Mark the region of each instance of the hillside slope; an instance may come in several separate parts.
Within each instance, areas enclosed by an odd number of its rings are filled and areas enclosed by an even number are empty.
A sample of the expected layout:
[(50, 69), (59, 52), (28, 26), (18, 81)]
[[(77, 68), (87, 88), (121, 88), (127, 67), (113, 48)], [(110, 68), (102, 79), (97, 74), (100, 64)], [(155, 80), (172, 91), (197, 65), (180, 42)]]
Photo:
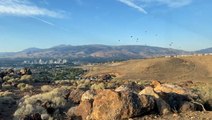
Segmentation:
[(192, 57), (171, 58), (157, 58), (153, 59), (137, 60), (132, 60), (123, 62), (106, 64), (101, 65), (89, 66), (84, 66), (84, 68), (89, 70), (89, 72), (84, 76), (86, 77), (93, 76), (97, 76), (101, 74), (115, 74), (117, 77), (117, 79), (127, 79), (146, 80), (150, 80), (154, 79), (161, 80), (212, 80), (212, 56), (190, 56)]

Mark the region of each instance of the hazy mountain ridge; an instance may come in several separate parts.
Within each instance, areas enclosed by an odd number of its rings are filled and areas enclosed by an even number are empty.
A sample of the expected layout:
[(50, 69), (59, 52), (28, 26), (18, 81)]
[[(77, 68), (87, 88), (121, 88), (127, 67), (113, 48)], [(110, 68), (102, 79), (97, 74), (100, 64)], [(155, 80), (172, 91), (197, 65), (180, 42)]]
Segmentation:
[(95, 58), (121, 58), (119, 59), (125, 58), (129, 59), (134, 58), (145, 58), (158, 56), (171, 55), (189, 54), (189, 52), (174, 49), (157, 47), (148, 46), (134, 45), (113, 46), (103, 45), (87, 45), (77, 46), (65, 45), (61, 45), (59, 46), (58, 46), (46, 49), (32, 48), (26, 49), (22, 51), (18, 52), (10, 53), (4, 53), (0, 54), (0, 57), (17, 58), (66, 58), (84, 58), (88, 57)]
[(210, 48), (208, 48), (196, 51), (198, 53), (212, 53), (212, 47)]

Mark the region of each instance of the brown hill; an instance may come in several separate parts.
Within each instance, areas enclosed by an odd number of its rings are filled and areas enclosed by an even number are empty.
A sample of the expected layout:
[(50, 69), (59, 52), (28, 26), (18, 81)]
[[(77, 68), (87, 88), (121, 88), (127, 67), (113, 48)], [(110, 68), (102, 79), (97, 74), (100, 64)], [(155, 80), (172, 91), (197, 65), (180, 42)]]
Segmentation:
[(154, 79), (161, 80), (198, 80), (196, 81), (203, 80), (212, 80), (212, 56), (189, 56), (189, 57), (167, 58), (142, 59), (136, 60), (131, 60), (123, 62), (113, 63), (101, 64), (89, 66), (83, 66), (84, 68), (89, 70), (89, 71), (85, 76), (85, 77), (96, 76), (104, 74), (113, 74), (117, 76), (117, 79), (127, 79), (146, 80), (150, 80)]

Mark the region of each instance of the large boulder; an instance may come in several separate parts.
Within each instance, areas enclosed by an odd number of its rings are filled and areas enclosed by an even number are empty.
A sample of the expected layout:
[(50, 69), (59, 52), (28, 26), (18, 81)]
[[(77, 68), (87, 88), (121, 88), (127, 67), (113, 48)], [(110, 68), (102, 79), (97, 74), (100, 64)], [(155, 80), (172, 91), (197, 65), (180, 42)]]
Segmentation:
[(193, 99), (189, 96), (175, 93), (165, 93), (162, 92), (158, 93), (161, 98), (167, 102), (165, 103), (168, 103), (170, 105), (171, 109), (175, 110), (176, 111), (181, 112), (181, 106), (189, 106), (191, 105), (191, 109), (190, 107), (191, 111), (193, 109), (191, 104), (186, 104), (188, 103), (186, 102), (191, 102), (192, 100)]
[(152, 84), (154, 87), (154, 91), (159, 92), (171, 93), (184, 94), (186, 93), (186, 90), (181, 87), (177, 86), (177, 85), (163, 84), (162, 84), (158, 81), (154, 80), (153, 82), (152, 80)]
[[(193, 101), (199, 98), (199, 96), (193, 92), (192, 91), (192, 90), (181, 87), (177, 85), (167, 84), (162, 84), (158, 81), (155, 80), (151, 82), (154, 87), (154, 91), (158, 94), (159, 94), (160, 98), (161, 98), (167, 102), (170, 105), (171, 109), (177, 110), (179, 112), (184, 111), (185, 107), (187, 109), (193, 110), (194, 109), (193, 106), (195, 106), (197, 110), (198, 109), (199, 109), (197, 104), (193, 105), (192, 103), (187, 103)], [(180, 107), (182, 106), (183, 108)], [(182, 109), (184, 110), (181, 110)]]
[(161, 98), (160, 97), (153, 89), (152, 87), (147, 87), (143, 89), (139, 94), (140, 95), (149, 95), (154, 97), (155, 99), (158, 111), (161, 115), (163, 115), (167, 114), (171, 112), (171, 108), (170, 108), (169, 104), (168, 104)]
[(156, 93), (155, 92), (152, 87), (146, 86), (148, 87), (145, 87), (141, 92), (140, 90), (139, 95), (150, 95), (156, 97), (154, 98), (159, 98), (159, 95)]
[(151, 84), (153, 85), (154, 89), (155, 92), (160, 93), (158, 92), (169, 93), (174, 93), (176, 94), (189, 96), (195, 98), (199, 97), (198, 96), (198, 95), (194, 93), (190, 90), (179, 86), (178, 85), (166, 84), (162, 84), (158, 81), (154, 80)]
[(85, 100), (81, 102), (79, 106), (70, 108), (67, 113), (68, 118), (72, 120), (87, 120), (89, 117), (92, 111), (92, 107), (93, 101), (91, 100)]
[(100, 92), (99, 92), (94, 99), (93, 106), (93, 110), (91, 115), (91, 119), (98, 120), (108, 120), (125, 119), (129, 118), (143, 115), (148, 112), (154, 109), (154, 100), (149, 96), (138, 96), (137, 94), (130, 92), (125, 91), (123, 92), (116, 92), (112, 90), (104, 90)]

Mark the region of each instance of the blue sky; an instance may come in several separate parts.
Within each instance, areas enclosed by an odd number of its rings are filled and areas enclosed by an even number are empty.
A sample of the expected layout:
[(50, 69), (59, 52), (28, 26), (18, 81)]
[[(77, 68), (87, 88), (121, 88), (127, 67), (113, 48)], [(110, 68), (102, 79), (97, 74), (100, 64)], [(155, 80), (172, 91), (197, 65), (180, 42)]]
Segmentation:
[(0, 0), (0, 52), (4, 52), (19, 51), (30, 47), (47, 48), (62, 44), (76, 45), (95, 44), (118, 45), (144, 45), (164, 47), (188, 50), (196, 50), (204, 48), (212, 47), (212, 0)]

